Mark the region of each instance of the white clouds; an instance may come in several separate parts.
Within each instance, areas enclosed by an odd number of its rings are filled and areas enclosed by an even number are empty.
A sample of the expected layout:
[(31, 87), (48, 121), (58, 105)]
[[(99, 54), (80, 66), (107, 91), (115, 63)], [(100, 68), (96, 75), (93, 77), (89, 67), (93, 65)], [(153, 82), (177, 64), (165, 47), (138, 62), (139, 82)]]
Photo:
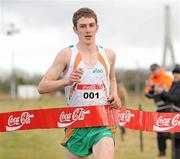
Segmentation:
[[(176, 19), (180, 19), (180, 2), (177, 0), (161, 0), (157, 1), (141, 0), (101, 1), (60, 1), (54, 0), (50, 1), (46, 0), (29, 0), (25, 1), (21, 0), (7, 0), (0, 3), (1, 13), (1, 21), (3, 25), (3, 30), (7, 31), (7, 26), (10, 22), (14, 22), (17, 27), (21, 29), (21, 33), (14, 36), (15, 65), (18, 67), (31, 72), (44, 72), (52, 62), (55, 56), (59, 50), (75, 42), (77, 38), (74, 34), (72, 28), (72, 15), (75, 10), (81, 7), (87, 6), (95, 10), (99, 18), (100, 28), (97, 38), (98, 43), (106, 47), (114, 49), (117, 53), (118, 66), (128, 68), (135, 68), (137, 64), (141, 67), (148, 67), (153, 62), (161, 63), (164, 35), (164, 6), (167, 2), (171, 5), (172, 11), (172, 36), (177, 62), (180, 60), (178, 53), (180, 49), (179, 47), (180, 35), (180, 21)], [(10, 53), (12, 49), (12, 45), (8, 42), (8, 38), (1, 34), (0, 35), (0, 67), (9, 68), (9, 61)], [(4, 60), (2, 61), (2, 56)]]
[(35, 72), (44, 72), (47, 64), (48, 66), (52, 63), (53, 59), (60, 50), (61, 49), (66, 46), (65, 40), (64, 42), (63, 40), (64, 34), (60, 32), (60, 31), (56, 29), (50, 28), (51, 29), (33, 30), (26, 32), (22, 32), (21, 35), (14, 35), (14, 37), (8, 37), (2, 36), (0, 39), (0, 43), (1, 41), (3, 42), (1, 46), (0, 45), (0, 50), (2, 50), (0, 54), (1, 59), (4, 58), (3, 63), (1, 61), (0, 65), (4, 68), (6, 65), (9, 69), (10, 59), (11, 53), (14, 52), (15, 66), (16, 67), (26, 70), (30, 72), (32, 71)]
[(124, 68), (128, 68), (133, 69), (138, 67), (139, 68), (149, 68), (149, 66), (153, 61), (153, 63), (155, 62), (161, 64), (161, 56), (162, 50), (159, 48), (149, 48), (149, 49), (141, 47), (140, 48), (130, 47), (123, 47), (120, 49), (116, 48), (116, 54), (118, 55), (116, 61), (117, 59), (116, 67)]

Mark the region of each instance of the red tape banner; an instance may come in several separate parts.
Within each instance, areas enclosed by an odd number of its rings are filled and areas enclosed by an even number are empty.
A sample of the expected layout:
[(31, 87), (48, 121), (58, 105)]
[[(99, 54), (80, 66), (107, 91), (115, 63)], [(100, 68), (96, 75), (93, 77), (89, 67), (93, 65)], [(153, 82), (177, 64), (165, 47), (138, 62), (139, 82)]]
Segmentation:
[(63, 128), (70, 128), (91, 127), (112, 125), (118, 125), (126, 128), (144, 131), (170, 132), (180, 132), (180, 113), (162, 113), (146, 112), (137, 110), (122, 108), (118, 110), (114, 109), (107, 105), (105, 106), (84, 106), (61, 108), (56, 108), (33, 110), (20, 111), (14, 112), (0, 113), (0, 132), (8, 132), (20, 130), (40, 129)]

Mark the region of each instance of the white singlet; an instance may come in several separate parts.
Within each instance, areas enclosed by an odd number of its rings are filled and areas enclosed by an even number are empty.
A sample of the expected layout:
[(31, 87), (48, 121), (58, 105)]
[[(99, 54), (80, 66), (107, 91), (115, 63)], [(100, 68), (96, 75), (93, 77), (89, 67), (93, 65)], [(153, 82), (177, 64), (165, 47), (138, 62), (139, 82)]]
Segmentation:
[(110, 66), (108, 61), (107, 56), (103, 48), (97, 45), (98, 49), (98, 56), (96, 64), (92, 67), (88, 67), (81, 58), (81, 56), (76, 46), (71, 46), (72, 52), (70, 63), (69, 67), (65, 75), (65, 79), (69, 77), (72, 70), (77, 69), (81, 69), (83, 73), (81, 78), (80, 83), (75, 83), (71, 86), (66, 86), (65, 89), (65, 95), (67, 99), (67, 102), (68, 106), (84, 106), (103, 105), (108, 104), (107, 98), (109, 95), (109, 74)]

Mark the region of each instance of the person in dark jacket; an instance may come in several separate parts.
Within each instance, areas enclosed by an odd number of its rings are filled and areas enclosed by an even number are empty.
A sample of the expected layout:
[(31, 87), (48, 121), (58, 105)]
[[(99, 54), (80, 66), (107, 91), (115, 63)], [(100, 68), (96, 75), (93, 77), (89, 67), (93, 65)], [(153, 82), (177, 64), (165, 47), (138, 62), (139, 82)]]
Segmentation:
[[(163, 69), (157, 64), (155, 63), (150, 66), (151, 73), (148, 80), (146, 82), (145, 92), (145, 96), (148, 98), (153, 99), (157, 107), (156, 111), (159, 112), (170, 112), (170, 108), (169, 106), (158, 93), (155, 92), (155, 89), (158, 85), (161, 89), (162, 88), (167, 91), (170, 89), (171, 85), (173, 80), (171, 76), (166, 73), (164, 69)], [(157, 142), (159, 153), (159, 157), (167, 155), (166, 154), (166, 140), (170, 138), (170, 133), (164, 132), (157, 132)]]
[[(164, 90), (164, 88), (159, 86), (156, 86), (155, 88), (155, 92), (159, 94), (159, 95), (164, 101), (168, 106), (169, 104), (169, 110), (170, 108), (171, 112), (180, 112), (180, 65), (176, 65), (172, 72), (173, 74), (174, 80), (171, 87), (169, 91)], [(173, 159), (179, 159), (180, 157), (180, 132), (173, 134), (174, 140), (174, 148), (175, 146), (174, 154), (175, 158)]]

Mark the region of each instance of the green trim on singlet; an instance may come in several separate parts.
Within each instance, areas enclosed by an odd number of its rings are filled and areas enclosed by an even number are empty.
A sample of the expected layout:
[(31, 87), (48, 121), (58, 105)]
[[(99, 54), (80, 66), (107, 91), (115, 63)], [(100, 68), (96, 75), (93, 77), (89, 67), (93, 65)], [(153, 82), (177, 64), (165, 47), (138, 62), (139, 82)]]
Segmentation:
[[(68, 46), (68, 48), (73, 48), (74, 46), (75, 45), (72, 45)], [(99, 45), (100, 48), (102, 48), (104, 47)]]
[(99, 45), (99, 47), (103, 49), (103, 48), (104, 47)]
[(75, 45), (72, 45), (68, 46), (68, 48), (73, 48), (74, 46)]

